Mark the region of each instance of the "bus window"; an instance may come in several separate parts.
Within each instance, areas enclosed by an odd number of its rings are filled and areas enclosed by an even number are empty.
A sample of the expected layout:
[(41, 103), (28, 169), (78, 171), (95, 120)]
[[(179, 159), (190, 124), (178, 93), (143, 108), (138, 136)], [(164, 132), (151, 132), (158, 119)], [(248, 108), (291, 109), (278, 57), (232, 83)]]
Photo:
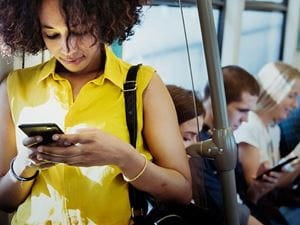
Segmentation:
[[(161, 5), (162, 6), (152, 6), (144, 10), (144, 17), (141, 26), (136, 27), (135, 34), (130, 40), (123, 43), (123, 49), (122, 53), (125, 60), (134, 63), (138, 63), (142, 62), (150, 65), (157, 69), (158, 74), (160, 74), (165, 83), (174, 84), (179, 84), (184, 87), (191, 89), (191, 79), (189, 71), (187, 52), (185, 41), (183, 25), (180, 8)], [(197, 90), (202, 90), (207, 81), (207, 74), (200, 28), (198, 13), (196, 5), (188, 7), (183, 7), (183, 12), (187, 35), (193, 76)], [(216, 27), (218, 24), (219, 10), (214, 9), (214, 16)]]
[(280, 49), (282, 41), (283, 14), (279, 12), (252, 11), (251, 11), (244, 11), (242, 18), (242, 26), (240, 44), (239, 64), (243, 67), (247, 69), (255, 75), (261, 67), (268, 62), (272, 61), (276, 61), (280, 59)]

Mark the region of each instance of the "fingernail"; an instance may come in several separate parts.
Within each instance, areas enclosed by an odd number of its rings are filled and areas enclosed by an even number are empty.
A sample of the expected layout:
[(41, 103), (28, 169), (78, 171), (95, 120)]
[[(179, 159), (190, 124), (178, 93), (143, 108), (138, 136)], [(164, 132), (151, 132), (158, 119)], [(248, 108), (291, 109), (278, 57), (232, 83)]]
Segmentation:
[(40, 145), (37, 149), (38, 152), (43, 152), (43, 150), (41, 146)]
[(59, 139), (59, 135), (56, 134), (52, 136), (52, 138), (55, 142), (56, 141)]
[(42, 156), (39, 154), (37, 156), (38, 161), (39, 160), (43, 160)]
[(37, 143), (38, 142), (42, 141), (42, 137), (41, 136), (37, 136), (36, 139)]
[(65, 146), (70, 146), (72, 144), (66, 141), (64, 143)]

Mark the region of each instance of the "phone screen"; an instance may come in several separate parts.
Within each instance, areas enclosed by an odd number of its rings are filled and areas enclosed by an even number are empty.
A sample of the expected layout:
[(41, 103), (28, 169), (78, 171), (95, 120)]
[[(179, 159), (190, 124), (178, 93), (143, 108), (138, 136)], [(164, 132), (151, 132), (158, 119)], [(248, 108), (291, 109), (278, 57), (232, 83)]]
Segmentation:
[(62, 129), (60, 129), (58, 125), (54, 123), (36, 123), (32, 124), (22, 124), (18, 126), (28, 137), (37, 136), (41, 136), (43, 137), (43, 141), (40, 143), (38, 144), (45, 144), (45, 145), (50, 143), (53, 142), (52, 137), (55, 134), (61, 134), (63, 133)]

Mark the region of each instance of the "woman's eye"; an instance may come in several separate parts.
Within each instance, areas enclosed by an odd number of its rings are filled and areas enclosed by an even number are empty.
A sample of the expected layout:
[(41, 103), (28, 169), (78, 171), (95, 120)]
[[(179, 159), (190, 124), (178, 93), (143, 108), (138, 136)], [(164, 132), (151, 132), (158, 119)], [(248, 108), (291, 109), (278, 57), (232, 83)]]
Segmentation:
[(293, 93), (292, 93), (287, 96), (290, 98), (296, 98), (297, 96), (297, 94)]
[(55, 39), (59, 37), (59, 34), (45, 34), (45, 37), (49, 39)]
[(183, 140), (186, 141), (190, 141), (192, 139), (189, 137), (183, 137)]

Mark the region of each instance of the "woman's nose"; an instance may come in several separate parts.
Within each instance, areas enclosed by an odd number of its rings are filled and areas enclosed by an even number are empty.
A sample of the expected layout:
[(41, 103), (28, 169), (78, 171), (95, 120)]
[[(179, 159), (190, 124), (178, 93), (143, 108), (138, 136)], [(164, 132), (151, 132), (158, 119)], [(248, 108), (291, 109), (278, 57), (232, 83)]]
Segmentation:
[(77, 46), (77, 42), (76, 38), (70, 36), (66, 38), (61, 41), (61, 50), (63, 54), (69, 54), (76, 50)]

